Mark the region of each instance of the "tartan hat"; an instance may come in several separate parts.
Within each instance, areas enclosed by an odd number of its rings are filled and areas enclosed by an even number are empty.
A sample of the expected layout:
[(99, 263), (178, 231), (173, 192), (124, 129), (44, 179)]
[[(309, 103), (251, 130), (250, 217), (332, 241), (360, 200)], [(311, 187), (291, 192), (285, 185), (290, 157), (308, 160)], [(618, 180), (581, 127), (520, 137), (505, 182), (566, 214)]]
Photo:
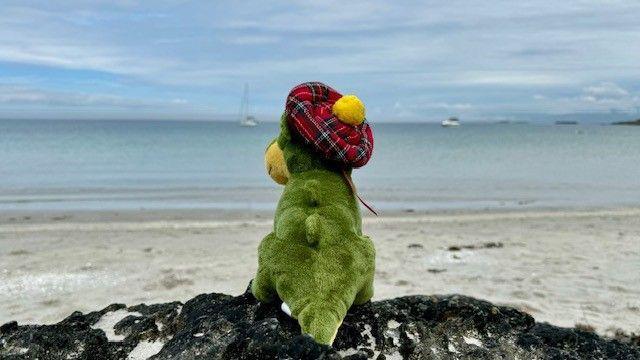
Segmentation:
[(288, 95), (286, 102), (285, 113), (287, 121), (291, 130), (302, 138), (305, 143), (311, 146), (313, 150), (328, 160), (335, 161), (347, 167), (362, 167), (368, 162), (372, 154), (374, 142), (372, 131), (364, 116), (364, 107), (357, 97), (350, 95), (343, 96), (331, 87), (319, 82), (306, 82), (294, 87)]

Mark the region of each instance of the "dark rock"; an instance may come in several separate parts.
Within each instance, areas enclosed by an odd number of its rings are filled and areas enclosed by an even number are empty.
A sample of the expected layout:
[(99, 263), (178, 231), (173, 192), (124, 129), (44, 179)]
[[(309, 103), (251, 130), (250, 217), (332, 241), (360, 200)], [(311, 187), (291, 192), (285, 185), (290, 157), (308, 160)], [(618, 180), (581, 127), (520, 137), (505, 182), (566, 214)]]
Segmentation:
[(485, 249), (500, 248), (504, 247), (504, 244), (500, 242), (487, 242), (487, 243), (476, 245), (456, 245), (450, 246), (446, 249), (449, 251), (460, 251), (463, 249), (470, 250), (481, 249)]
[(503, 243), (499, 242), (488, 242), (484, 244), (483, 244), (482, 248), (501, 248), (505, 245)]
[(7, 333), (8, 333), (17, 329), (18, 327), (18, 325), (16, 321), (12, 321), (0, 326), (0, 334)]
[(613, 338), (621, 342), (633, 345), (639, 347), (640, 347), (640, 334), (637, 334), (632, 332), (628, 333), (620, 329), (615, 329), (614, 333)]
[(430, 268), (426, 270), (430, 273), (436, 274), (444, 272), (446, 272), (446, 269)]
[[(183, 304), (178, 302), (127, 307), (121, 304), (114, 304), (100, 311), (84, 314), (76, 312), (56, 325), (19, 325), (13, 322), (0, 326), (0, 359), (83, 359), (108, 360), (125, 359), (132, 354), (154, 359), (442, 359), (640, 359), (640, 348), (617, 340), (605, 339), (591, 332), (536, 323), (532, 317), (515, 309), (460, 295), (436, 296), (410, 296), (375, 302), (351, 308), (332, 347), (318, 345), (310, 337), (300, 334), (299, 325), (279, 310), (278, 304), (270, 305), (258, 303), (249, 292), (237, 297), (221, 294), (202, 294)], [(107, 332), (120, 337), (110, 342), (103, 329), (108, 324)], [(118, 315), (114, 323), (103, 320)]]

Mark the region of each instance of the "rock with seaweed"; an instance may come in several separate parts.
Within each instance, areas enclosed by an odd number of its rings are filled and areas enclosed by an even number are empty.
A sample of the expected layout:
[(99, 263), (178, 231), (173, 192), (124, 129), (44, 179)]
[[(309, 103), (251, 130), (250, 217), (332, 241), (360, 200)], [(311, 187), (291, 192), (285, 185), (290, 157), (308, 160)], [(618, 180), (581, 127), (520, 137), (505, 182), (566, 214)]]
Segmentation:
[(543, 323), (536, 323), (532, 317), (515, 309), (460, 295), (424, 296), (409, 296), (368, 303), (350, 309), (332, 347), (317, 344), (309, 335), (301, 335), (298, 323), (283, 313), (277, 304), (260, 304), (249, 291), (239, 296), (212, 293), (200, 295), (183, 304), (179, 302), (151, 305), (126, 306), (122, 304), (113, 304), (101, 310), (84, 314), (76, 312), (55, 325), (20, 325), (12, 321), (0, 326), (0, 359), (93, 359), (97, 360), (136, 359), (368, 359), (640, 359), (640, 349), (631, 342), (603, 338), (589, 331), (558, 327)]

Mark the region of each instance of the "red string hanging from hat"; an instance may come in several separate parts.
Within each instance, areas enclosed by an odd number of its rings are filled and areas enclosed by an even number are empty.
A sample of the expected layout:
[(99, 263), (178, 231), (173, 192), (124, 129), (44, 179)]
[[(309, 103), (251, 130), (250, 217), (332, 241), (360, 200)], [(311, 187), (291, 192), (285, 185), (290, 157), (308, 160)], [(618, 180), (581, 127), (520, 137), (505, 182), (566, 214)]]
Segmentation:
[(376, 210), (371, 206), (364, 201), (358, 194), (355, 185), (352, 180), (350, 175), (343, 169), (342, 172), (343, 177), (344, 177), (353, 193), (358, 200), (372, 213), (376, 216), (378, 216), (378, 214)]

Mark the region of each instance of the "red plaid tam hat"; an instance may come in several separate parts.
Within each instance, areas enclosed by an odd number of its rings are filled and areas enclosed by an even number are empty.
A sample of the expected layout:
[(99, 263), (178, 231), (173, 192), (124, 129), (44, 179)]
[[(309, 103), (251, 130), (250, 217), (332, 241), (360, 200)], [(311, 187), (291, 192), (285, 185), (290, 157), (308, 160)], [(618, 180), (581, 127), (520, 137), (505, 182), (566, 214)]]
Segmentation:
[(317, 152), (326, 158), (340, 163), (348, 167), (358, 168), (364, 166), (369, 160), (372, 154), (374, 143), (371, 127), (365, 121), (358, 125), (353, 126), (342, 122), (332, 112), (333, 104), (343, 96), (331, 87), (319, 82), (307, 82), (294, 87), (287, 97), (285, 113), (289, 126), (309, 145)]

